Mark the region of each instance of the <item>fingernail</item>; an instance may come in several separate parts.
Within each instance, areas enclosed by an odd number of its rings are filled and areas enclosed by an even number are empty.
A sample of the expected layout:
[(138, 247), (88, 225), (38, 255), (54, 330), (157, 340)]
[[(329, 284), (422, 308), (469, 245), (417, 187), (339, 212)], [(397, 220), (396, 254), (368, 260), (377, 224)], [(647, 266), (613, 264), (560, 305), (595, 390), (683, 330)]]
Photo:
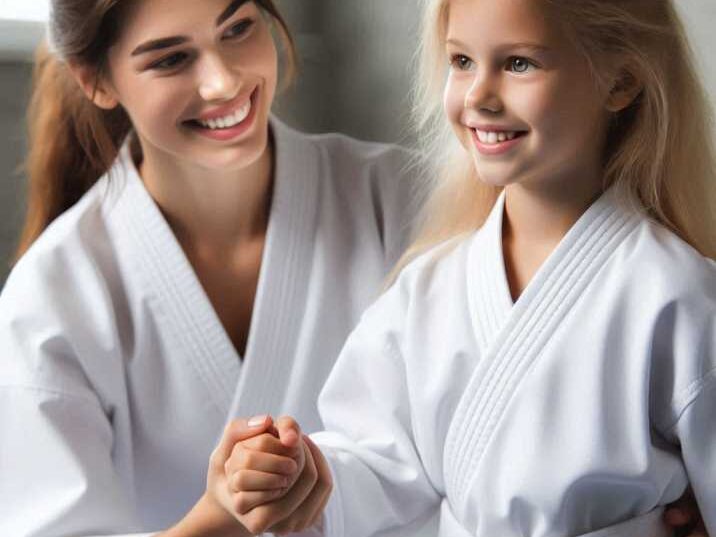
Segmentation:
[(255, 416), (248, 420), (247, 425), (250, 427), (258, 427), (263, 425), (266, 421), (268, 417), (268, 415), (263, 415), (259, 416)]

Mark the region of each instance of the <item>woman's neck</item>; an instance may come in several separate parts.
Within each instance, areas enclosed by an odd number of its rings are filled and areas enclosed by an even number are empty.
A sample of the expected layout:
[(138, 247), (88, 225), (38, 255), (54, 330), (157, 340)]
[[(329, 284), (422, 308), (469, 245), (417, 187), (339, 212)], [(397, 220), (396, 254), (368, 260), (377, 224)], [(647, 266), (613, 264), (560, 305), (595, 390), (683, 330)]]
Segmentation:
[(199, 250), (209, 255), (213, 252), (229, 255), (244, 243), (264, 239), (268, 223), (273, 183), (273, 144), (269, 143), (263, 154), (247, 168), (224, 173), (185, 164), (171, 158), (145, 156), (140, 166), (140, 173), (148, 191), (158, 205), (184, 249)]

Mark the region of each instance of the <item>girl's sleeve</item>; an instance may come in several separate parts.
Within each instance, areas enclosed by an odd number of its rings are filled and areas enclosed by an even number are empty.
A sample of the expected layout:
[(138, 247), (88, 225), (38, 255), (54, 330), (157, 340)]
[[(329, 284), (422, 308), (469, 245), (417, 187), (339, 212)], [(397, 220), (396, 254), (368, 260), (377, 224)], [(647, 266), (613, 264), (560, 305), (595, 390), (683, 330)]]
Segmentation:
[(384, 327), (395, 314), (386, 300), (380, 300), (365, 316), (346, 344), (319, 399), (319, 409), (326, 431), (312, 436), (328, 460), (334, 479), (334, 490), (325, 513), (323, 534), (332, 537), (367, 537), (400, 527), (406, 527), (431, 517), (439, 506), (440, 498), (425, 472), (413, 433), (410, 394), (415, 387), (409, 386), (406, 366), (397, 344), (398, 333)]

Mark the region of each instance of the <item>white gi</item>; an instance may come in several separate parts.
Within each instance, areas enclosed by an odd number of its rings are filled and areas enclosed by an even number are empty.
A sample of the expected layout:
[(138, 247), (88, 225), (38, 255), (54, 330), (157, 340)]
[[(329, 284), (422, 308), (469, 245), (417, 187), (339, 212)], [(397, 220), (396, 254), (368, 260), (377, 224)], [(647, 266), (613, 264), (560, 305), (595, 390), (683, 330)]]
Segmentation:
[(308, 432), (322, 428), (316, 409), (316, 398), (344, 342), (363, 310), (379, 295), (387, 273), (407, 244), (411, 205), (406, 152), (396, 147), (358, 142), (339, 135), (306, 136), (272, 120), (276, 149), (275, 183), (267, 238), (246, 354), (242, 362), (165, 219), (145, 189), (126, 147), (114, 167), (79, 203), (53, 223), (15, 267), (0, 297), (0, 535), (4, 537), (49, 537), (124, 534), (162, 530), (180, 520), (204, 492), (208, 459), (230, 415), (295, 414)]
[(337, 488), (328, 507), (323, 533), (332, 537), (368, 536), (440, 509), (440, 537), (563, 537), (591, 533), (601, 536), (652, 536), (663, 534), (660, 507), (680, 497), (690, 481), (710, 535), (716, 534), (716, 266), (664, 228), (619, 205), (611, 189), (592, 205), (568, 233), (514, 305), (505, 275), (501, 237), (504, 194), (498, 201), (484, 227), (469, 237), (440, 247), (410, 264), (390, 290), (367, 312), (345, 346), (318, 402), (326, 430), (314, 437), (329, 458)]

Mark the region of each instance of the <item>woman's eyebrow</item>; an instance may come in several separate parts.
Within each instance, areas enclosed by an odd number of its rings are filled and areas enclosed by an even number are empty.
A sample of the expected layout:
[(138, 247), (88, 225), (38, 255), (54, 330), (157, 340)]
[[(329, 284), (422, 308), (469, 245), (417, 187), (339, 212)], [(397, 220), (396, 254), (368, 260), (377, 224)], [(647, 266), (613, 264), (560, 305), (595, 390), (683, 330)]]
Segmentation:
[(216, 21), (216, 26), (219, 26), (227, 20), (241, 7), (251, 0), (233, 0), (229, 5), (219, 16)]
[(153, 40), (144, 43), (135, 48), (131, 55), (132, 56), (136, 56), (148, 52), (171, 47), (188, 42), (190, 39), (185, 36), (173, 36), (175, 37), (170, 37)]
[[(144, 53), (172, 47), (190, 41), (190, 38), (183, 36), (175, 36), (152, 40), (144, 43), (135, 48), (130, 56), (136, 56)], [(233, 0), (223, 12), (219, 16), (216, 21), (216, 26), (220, 26), (224, 22), (230, 18), (233, 14), (245, 4), (252, 0)]]

